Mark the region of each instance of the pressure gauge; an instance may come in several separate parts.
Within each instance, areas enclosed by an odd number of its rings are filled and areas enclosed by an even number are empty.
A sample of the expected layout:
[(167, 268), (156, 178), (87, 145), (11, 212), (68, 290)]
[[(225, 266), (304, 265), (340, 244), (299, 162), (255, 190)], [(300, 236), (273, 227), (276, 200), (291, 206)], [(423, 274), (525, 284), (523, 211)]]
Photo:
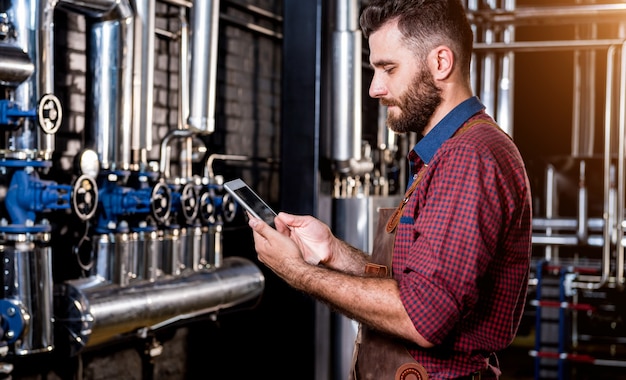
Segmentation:
[(81, 174), (89, 176), (95, 179), (98, 175), (100, 167), (100, 164), (97, 153), (93, 150), (89, 149), (84, 149), (78, 156), (78, 166)]

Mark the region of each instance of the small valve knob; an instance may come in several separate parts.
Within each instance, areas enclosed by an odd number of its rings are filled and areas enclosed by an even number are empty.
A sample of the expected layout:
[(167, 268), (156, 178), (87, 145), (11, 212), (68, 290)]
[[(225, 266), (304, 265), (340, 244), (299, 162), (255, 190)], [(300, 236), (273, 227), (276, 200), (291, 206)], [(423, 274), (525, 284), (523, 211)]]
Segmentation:
[(73, 212), (82, 220), (87, 220), (94, 216), (97, 209), (98, 201), (98, 190), (97, 185), (94, 179), (86, 175), (81, 175), (75, 182), (72, 193), (71, 203)]
[(54, 134), (60, 127), (62, 120), (62, 108), (59, 100), (54, 94), (44, 94), (38, 103), (37, 114), (38, 122), (43, 131), (47, 134)]

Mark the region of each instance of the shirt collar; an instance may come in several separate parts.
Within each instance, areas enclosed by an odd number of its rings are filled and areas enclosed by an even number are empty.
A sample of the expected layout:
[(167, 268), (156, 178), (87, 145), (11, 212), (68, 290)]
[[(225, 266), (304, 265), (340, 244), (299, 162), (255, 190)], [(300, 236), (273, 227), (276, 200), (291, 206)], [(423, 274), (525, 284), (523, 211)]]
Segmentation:
[(458, 105), (452, 110), (423, 137), (418, 142), (412, 149), (417, 153), (424, 163), (429, 163), (441, 145), (448, 139), (472, 116), (478, 112), (483, 110), (485, 107), (475, 95), (467, 99)]

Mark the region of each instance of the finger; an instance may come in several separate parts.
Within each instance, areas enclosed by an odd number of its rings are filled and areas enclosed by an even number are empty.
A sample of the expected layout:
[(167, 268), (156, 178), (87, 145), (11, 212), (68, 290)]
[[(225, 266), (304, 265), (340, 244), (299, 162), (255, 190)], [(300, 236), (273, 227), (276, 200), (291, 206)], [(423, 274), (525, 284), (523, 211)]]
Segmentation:
[(252, 228), (252, 230), (256, 232), (262, 236), (265, 237), (266, 233), (267, 233), (266, 228), (271, 229), (271, 227), (265, 223), (265, 222), (260, 219), (254, 217), (250, 217), (248, 221), (248, 225)]
[(291, 227), (283, 222), (280, 218), (275, 218), (274, 221), (275, 227), (277, 231), (284, 235), (289, 236), (291, 229)]
[(283, 212), (279, 212), (276, 218), (277, 219), (279, 220), (284, 224), (290, 227), (298, 227), (302, 226), (305, 222), (306, 221), (306, 217), (297, 215), (295, 215)]

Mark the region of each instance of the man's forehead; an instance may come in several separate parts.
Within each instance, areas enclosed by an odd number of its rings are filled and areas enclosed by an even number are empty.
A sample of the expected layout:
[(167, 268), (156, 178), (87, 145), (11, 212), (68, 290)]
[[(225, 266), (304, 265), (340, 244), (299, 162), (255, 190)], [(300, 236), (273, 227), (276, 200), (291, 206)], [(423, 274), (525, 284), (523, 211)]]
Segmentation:
[(370, 63), (374, 66), (379, 66), (382, 64), (387, 64), (400, 62), (401, 60), (406, 59), (408, 55), (412, 54), (404, 42), (404, 37), (397, 27), (397, 22), (388, 22), (375, 32), (371, 34), (369, 38), (370, 56)]

